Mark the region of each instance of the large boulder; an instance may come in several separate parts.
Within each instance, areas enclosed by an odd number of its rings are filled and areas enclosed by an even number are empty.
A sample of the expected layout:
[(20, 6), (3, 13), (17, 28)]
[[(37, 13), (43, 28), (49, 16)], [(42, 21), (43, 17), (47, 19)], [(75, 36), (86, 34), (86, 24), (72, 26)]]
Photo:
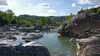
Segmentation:
[(22, 44), (18, 45), (14, 45), (4, 44), (0, 44), (0, 56), (50, 56), (50, 54), (48, 50), (43, 44), (36, 42), (31, 42), (24, 44), (20, 45)]
[(72, 41), (75, 41), (77, 45), (78, 50), (77, 51), (77, 56), (100, 56), (100, 34), (93, 36), (88, 37), (90, 38), (77, 39), (73, 39)]
[(65, 23), (64, 25), (60, 26), (60, 29), (59, 27), (58, 32), (62, 35), (64, 35), (72, 37), (76, 37), (81, 38), (79, 37), (84, 38), (97, 34), (100, 34), (100, 15), (96, 14), (97, 13), (93, 13), (81, 12), (83, 13), (78, 13), (77, 15), (73, 17), (71, 22), (69, 23)]

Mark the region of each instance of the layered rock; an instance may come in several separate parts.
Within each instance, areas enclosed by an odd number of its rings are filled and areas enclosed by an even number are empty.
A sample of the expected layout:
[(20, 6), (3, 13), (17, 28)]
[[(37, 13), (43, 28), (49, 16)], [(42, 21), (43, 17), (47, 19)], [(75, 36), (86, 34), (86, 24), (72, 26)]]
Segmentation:
[(21, 45), (14, 45), (4, 44), (0, 44), (0, 56), (50, 56), (50, 54), (46, 47), (42, 44), (37, 42), (31, 42)]
[(100, 56), (100, 34), (98, 35), (88, 37), (90, 38), (78, 39), (72, 39), (72, 41), (75, 41), (77, 45), (78, 49), (77, 52), (77, 56)]
[(58, 31), (61, 35), (66, 35), (67, 36), (81, 38), (85, 38), (93, 35), (100, 34), (100, 15), (99, 15), (95, 13), (91, 13), (83, 12), (81, 13), (80, 13), (73, 17), (73, 19), (70, 23), (66, 23), (59, 28)]

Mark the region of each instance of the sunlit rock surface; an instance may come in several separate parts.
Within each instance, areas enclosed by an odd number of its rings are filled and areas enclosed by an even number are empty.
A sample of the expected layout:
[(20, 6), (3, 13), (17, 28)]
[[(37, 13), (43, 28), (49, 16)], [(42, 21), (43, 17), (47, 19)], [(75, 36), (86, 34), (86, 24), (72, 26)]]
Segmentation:
[(78, 48), (77, 55), (78, 56), (100, 56), (100, 34), (97, 35), (93, 36), (92, 36), (88, 38), (80, 39), (76, 39), (76, 43)]
[(16, 45), (6, 44), (0, 44), (0, 56), (50, 56), (50, 54), (47, 48), (42, 44), (38, 42), (28, 42), (30, 43)]

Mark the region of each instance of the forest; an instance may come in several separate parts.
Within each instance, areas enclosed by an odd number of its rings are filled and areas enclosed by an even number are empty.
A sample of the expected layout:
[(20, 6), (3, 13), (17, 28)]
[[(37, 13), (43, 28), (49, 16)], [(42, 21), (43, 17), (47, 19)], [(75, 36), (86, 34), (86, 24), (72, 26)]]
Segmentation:
[[(57, 18), (61, 18), (61, 17), (52, 17), (52, 16), (51, 17), (45, 17), (45, 16), (30, 16), (29, 14), (27, 18), (27, 15), (20, 15), (20, 16), (16, 16), (12, 10), (8, 9), (7, 11), (4, 12), (4, 11), (0, 11), (0, 26), (4, 26), (4, 25), (11, 25), (11, 24), (14, 24), (15, 25), (23, 26), (23, 27), (29, 27), (29, 26), (33, 26), (33, 25), (41, 25), (41, 26), (46, 26), (47, 25), (59, 26), (64, 21), (65, 16), (62, 17), (63, 19), (58, 20)], [(53, 20), (52, 18), (54, 18)], [(55, 19), (56, 18), (56, 19)]]

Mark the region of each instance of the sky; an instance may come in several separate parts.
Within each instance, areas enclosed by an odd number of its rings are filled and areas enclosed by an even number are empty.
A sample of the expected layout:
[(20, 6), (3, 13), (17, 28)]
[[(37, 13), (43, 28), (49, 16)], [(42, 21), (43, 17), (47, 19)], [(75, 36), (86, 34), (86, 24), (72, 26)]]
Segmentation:
[(14, 12), (16, 16), (23, 14), (33, 15), (42, 16), (65, 16), (71, 14), (69, 13), (77, 14), (77, 12), (81, 9), (92, 8), (99, 7), (100, 5), (100, 0), (0, 0), (0, 10), (5, 11), (8, 9), (10, 9)]

